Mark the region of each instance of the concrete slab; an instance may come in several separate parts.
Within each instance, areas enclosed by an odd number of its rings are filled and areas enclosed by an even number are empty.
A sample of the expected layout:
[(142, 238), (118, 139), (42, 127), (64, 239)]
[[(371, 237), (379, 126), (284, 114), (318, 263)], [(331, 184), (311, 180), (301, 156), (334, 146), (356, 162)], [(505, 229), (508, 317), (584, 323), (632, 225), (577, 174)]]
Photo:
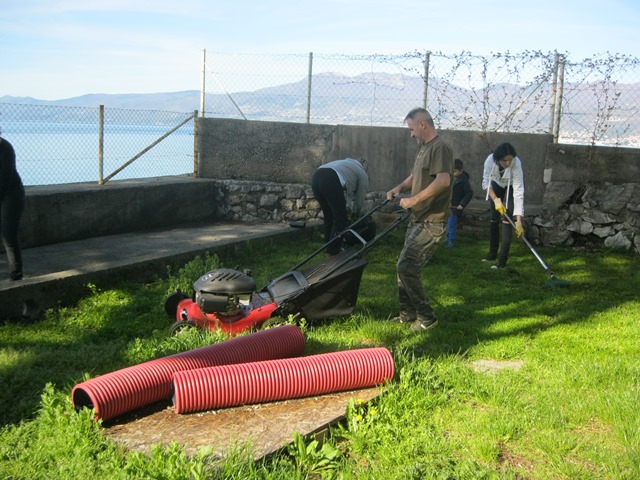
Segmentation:
[(23, 250), (24, 278), (19, 281), (9, 281), (5, 254), (0, 254), (0, 321), (10, 319), (20, 319), (27, 309), (32, 312), (71, 302), (87, 291), (85, 286), (89, 283), (100, 285), (124, 276), (141, 281), (150, 280), (159, 275), (166, 275), (167, 267), (178, 268), (194, 258), (207, 252), (220, 252), (235, 245), (239, 242), (254, 241), (281, 236), (312, 234), (318, 224), (309, 224), (305, 229), (293, 228), (286, 224), (267, 223), (259, 224), (235, 223), (210, 223), (212, 224), (179, 226), (166, 229), (97, 237), (31, 248)]
[(122, 417), (104, 425), (104, 433), (114, 441), (123, 444), (128, 450), (148, 452), (156, 445), (161, 444), (165, 446), (175, 441), (184, 447), (187, 455), (192, 455), (204, 448), (221, 459), (232, 449), (249, 445), (256, 460), (274, 453), (293, 441), (294, 431), (304, 436), (319, 433), (344, 418), (350, 398), (367, 403), (382, 393), (382, 388), (374, 387), (358, 390), (270, 403), (249, 405), (190, 414), (175, 414), (172, 406), (167, 403), (158, 404)]

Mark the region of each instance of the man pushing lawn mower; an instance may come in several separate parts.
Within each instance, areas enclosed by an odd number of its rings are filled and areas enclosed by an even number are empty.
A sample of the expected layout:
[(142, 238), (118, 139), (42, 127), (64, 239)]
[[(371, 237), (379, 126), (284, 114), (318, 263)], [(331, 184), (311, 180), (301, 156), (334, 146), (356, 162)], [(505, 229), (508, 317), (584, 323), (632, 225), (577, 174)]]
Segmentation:
[[(291, 316), (304, 318), (311, 321), (351, 314), (356, 304), (363, 271), (367, 264), (365, 254), (375, 245), (408, 218), (408, 212), (403, 212), (385, 228), (371, 239), (364, 238), (361, 234), (361, 225), (367, 225), (372, 214), (387, 204), (388, 199), (365, 214), (293, 267), (258, 291), (250, 272), (224, 268), (204, 273), (193, 285), (192, 296), (178, 290), (167, 297), (164, 305), (166, 313), (175, 320), (170, 330), (171, 334), (193, 327), (199, 327), (222, 331), (234, 335), (247, 330), (257, 330), (268, 324)], [(323, 255), (335, 244), (345, 245), (337, 253), (327, 256)]]
[(410, 211), (410, 222), (406, 231), (405, 242), (397, 263), (397, 282), (399, 294), (400, 312), (392, 321), (402, 323), (411, 323), (411, 330), (418, 332), (432, 328), (438, 323), (438, 319), (422, 284), (421, 271), (432, 256), (437, 246), (445, 236), (447, 218), (450, 211), (450, 200), (452, 195), (454, 162), (452, 150), (448, 143), (439, 137), (432, 118), (428, 111), (422, 108), (417, 108), (410, 111), (405, 118), (409, 130), (420, 146), (412, 171), (406, 179), (387, 193), (387, 199), (391, 200), (404, 191), (410, 190), (412, 196), (400, 199), (399, 203), (402, 208)]

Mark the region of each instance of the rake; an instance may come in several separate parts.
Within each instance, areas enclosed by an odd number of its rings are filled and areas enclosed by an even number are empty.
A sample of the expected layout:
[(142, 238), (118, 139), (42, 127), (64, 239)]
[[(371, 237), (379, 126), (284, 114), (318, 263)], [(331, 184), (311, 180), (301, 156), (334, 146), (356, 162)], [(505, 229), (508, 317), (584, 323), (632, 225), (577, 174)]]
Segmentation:
[[(531, 251), (549, 275), (552, 280), (545, 282), (545, 287), (557, 287), (555, 286), (564, 287), (569, 286), (571, 282), (564, 280), (559, 280), (548, 265), (540, 255), (535, 249), (528, 239), (522, 234), (522, 239), (527, 246)], [(516, 226), (514, 222), (506, 212), (504, 216), (513, 227), (515, 230)]]

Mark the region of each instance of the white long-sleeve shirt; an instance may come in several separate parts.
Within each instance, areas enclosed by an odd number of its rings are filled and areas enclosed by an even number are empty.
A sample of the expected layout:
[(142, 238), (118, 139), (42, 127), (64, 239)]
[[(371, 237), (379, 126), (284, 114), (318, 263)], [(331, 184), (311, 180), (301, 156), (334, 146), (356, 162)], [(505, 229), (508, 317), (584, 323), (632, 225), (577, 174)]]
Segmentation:
[[(522, 168), (521, 160), (516, 156), (509, 167), (503, 170), (501, 175), (498, 164), (494, 161), (493, 154), (490, 154), (485, 161), (483, 174), (482, 187), (487, 192), (486, 199), (489, 200), (489, 189), (492, 181), (507, 189), (512, 187), (514, 202), (513, 215), (524, 215), (524, 174)], [(507, 194), (505, 207), (508, 208), (509, 195)]]

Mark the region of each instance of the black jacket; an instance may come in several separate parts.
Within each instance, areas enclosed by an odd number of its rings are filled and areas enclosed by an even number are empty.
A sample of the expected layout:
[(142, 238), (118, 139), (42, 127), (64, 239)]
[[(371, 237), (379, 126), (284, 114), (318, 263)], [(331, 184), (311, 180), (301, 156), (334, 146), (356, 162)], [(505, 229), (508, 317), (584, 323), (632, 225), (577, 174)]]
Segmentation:
[(15, 152), (12, 145), (4, 139), (0, 138), (0, 204), (7, 196), (16, 194), (23, 195), (24, 191), (22, 181), (16, 169), (16, 161)]
[(470, 178), (467, 172), (463, 171), (458, 177), (453, 179), (453, 187), (451, 203), (451, 207), (456, 207), (459, 205), (466, 207), (471, 200), (473, 196), (473, 191), (470, 184), (469, 179)]

